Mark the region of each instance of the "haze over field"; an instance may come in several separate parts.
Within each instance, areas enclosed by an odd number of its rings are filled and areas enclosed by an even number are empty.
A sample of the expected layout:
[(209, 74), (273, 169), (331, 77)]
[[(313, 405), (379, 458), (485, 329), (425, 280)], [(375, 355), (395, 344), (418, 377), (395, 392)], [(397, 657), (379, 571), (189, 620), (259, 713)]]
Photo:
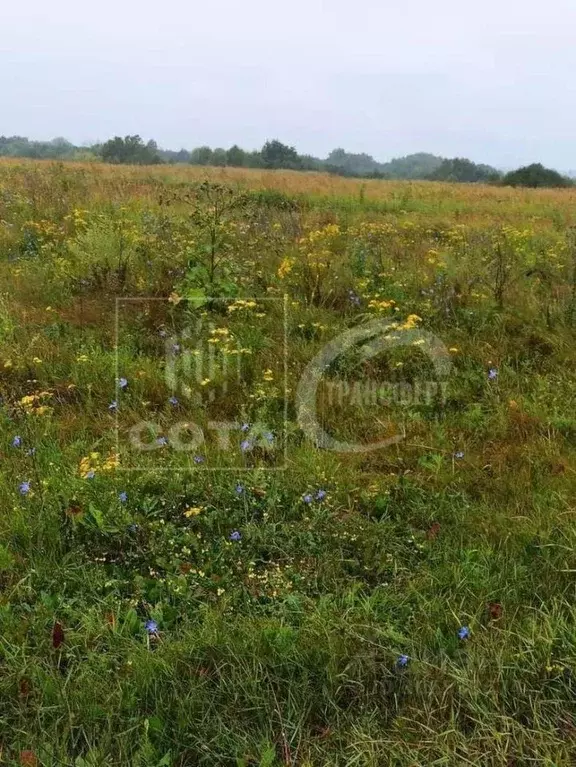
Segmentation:
[(290, 6), (274, 7), (262, 0), (242, 4), (219, 0), (208, 5), (168, 0), (160, 8), (149, 2), (103, 0), (96, 7), (60, 0), (48, 4), (34, 1), (3, 7), (0, 82), (3, 96), (2, 133), (44, 138), (62, 134), (76, 143), (135, 133), (153, 137), (164, 147), (209, 145), (257, 147), (274, 135), (306, 152), (324, 157), (335, 145), (384, 159), (424, 150), (448, 157), (463, 156), (504, 169), (536, 161), (564, 170), (574, 169), (573, 136), (576, 129), (575, 87), (567, 76), (576, 66), (573, 38), (576, 8), (570, 0), (553, 0), (545, 5), (490, 0), (474, 8), (452, 0), (387, 4), (361, 0), (352, 7), (341, 0), (329, 2), (295, 0)]

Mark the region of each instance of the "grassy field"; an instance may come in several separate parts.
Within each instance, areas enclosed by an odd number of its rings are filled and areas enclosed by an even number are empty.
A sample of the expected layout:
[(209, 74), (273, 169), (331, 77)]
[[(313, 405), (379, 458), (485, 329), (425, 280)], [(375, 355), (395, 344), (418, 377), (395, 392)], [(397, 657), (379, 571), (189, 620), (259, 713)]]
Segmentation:
[(531, 191), (492, 187), (350, 180), (319, 174), (169, 167), (143, 168), (1, 162), (0, 184), (0, 764), (49, 767), (193, 767), (362, 767), (452, 765), (567, 767), (576, 763), (575, 449), (576, 445), (576, 191)]

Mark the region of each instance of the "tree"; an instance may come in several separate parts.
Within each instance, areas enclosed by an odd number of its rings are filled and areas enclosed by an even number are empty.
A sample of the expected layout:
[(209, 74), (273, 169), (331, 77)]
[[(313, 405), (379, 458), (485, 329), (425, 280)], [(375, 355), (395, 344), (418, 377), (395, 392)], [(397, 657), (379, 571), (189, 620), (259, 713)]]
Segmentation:
[(381, 166), (381, 171), (391, 178), (406, 179), (422, 179), (426, 178), (436, 170), (443, 163), (443, 158), (429, 153), (420, 152), (398, 158), (394, 158)]
[(373, 157), (364, 153), (359, 154), (349, 153), (343, 149), (339, 148), (332, 151), (328, 156), (325, 162), (326, 166), (333, 172), (339, 172), (344, 175), (355, 176), (366, 176), (380, 170), (381, 166)]
[(573, 186), (573, 182), (556, 171), (552, 169), (545, 168), (542, 164), (538, 163), (522, 167), (507, 174), (502, 181), (503, 184), (509, 186), (520, 186), (536, 188), (541, 187), (545, 187), (560, 188)]
[(254, 150), (246, 153), (245, 158), (245, 163), (246, 167), (253, 168), (262, 168), (263, 166), (262, 156), (260, 151)]
[(246, 153), (239, 146), (235, 144), (227, 150), (226, 164), (230, 166), (237, 167), (241, 167), (245, 165)]
[(212, 164), (213, 150), (208, 146), (202, 146), (192, 150), (190, 159), (190, 163), (197, 165), (208, 165)]
[(494, 168), (487, 165), (477, 164), (465, 158), (444, 159), (435, 171), (428, 175), (428, 180), (471, 183), (476, 183), (480, 182), (489, 183), (494, 182), (499, 180), (500, 176), (499, 172)]
[(184, 164), (190, 163), (191, 158), (191, 154), (188, 150), (184, 149), (180, 149), (179, 151), (169, 150), (159, 150), (159, 153), (163, 161), (167, 163)]
[(275, 169), (281, 168), (290, 169), (301, 169), (301, 160), (295, 148), (283, 144), (279, 141), (275, 139), (265, 143), (261, 151), (262, 163), (264, 168)]
[(160, 164), (162, 160), (158, 152), (158, 148), (155, 141), (150, 141), (145, 144), (139, 135), (130, 135), (123, 138), (117, 136), (103, 144), (100, 151), (103, 161), (115, 164), (130, 164), (147, 165)]
[(225, 149), (216, 147), (213, 151), (212, 160), (212, 164), (216, 166), (222, 167), (226, 166), (227, 162), (227, 153)]

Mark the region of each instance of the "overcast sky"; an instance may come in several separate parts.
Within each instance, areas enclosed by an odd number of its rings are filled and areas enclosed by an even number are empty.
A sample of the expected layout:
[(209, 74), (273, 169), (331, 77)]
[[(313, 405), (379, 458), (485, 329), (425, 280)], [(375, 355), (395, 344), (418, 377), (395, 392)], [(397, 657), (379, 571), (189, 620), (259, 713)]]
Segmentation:
[(465, 156), (506, 168), (538, 160), (563, 170), (576, 169), (576, 0), (354, 0), (242, 0), (101, 0), (91, 3), (74, 0), (3, 0), (0, 15), (0, 135), (18, 134), (40, 139), (64, 136), (77, 144), (135, 132), (169, 149), (200, 145), (258, 147), (268, 138), (278, 138), (306, 153), (324, 156), (335, 147), (372, 154), (380, 161), (421, 150), (448, 156)]

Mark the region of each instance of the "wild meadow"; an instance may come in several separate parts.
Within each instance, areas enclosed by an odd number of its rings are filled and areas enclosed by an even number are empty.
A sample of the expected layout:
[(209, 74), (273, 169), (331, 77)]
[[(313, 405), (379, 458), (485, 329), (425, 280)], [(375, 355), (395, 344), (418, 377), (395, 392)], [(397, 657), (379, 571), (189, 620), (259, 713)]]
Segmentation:
[(168, 167), (140, 168), (6, 161), (0, 164), (0, 764), (89, 767), (362, 767), (452, 765), (568, 767), (576, 762), (575, 454), (576, 450), (576, 191), (515, 189), (425, 182), (362, 181), (310, 173)]

